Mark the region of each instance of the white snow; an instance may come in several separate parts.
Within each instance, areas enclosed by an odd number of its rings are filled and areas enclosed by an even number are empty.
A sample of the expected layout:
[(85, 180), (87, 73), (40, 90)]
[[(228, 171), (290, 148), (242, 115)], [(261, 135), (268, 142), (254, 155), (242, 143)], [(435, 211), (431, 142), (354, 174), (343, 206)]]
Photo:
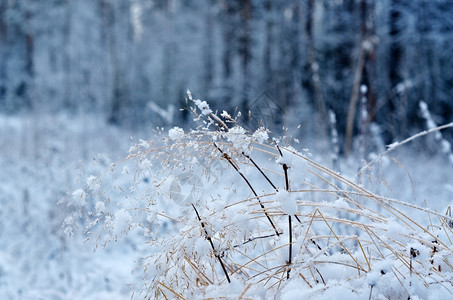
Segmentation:
[(289, 192), (285, 190), (281, 190), (276, 193), (276, 198), (278, 202), (279, 202), (283, 212), (288, 215), (294, 215), (297, 213), (298, 209), (297, 203), (293, 195)]
[(233, 143), (233, 146), (244, 151), (246, 151), (248, 146), (249, 145), (251, 140), (249, 136), (246, 136), (246, 131), (243, 127), (239, 126), (233, 126), (235, 127), (229, 129), (229, 131), (225, 133), (226, 137), (229, 142)]
[(399, 142), (394, 142), (388, 145), (387, 146), (388, 150), (392, 150), (398, 147), (399, 146)]
[(245, 136), (243, 135), (247, 132), (246, 131), (243, 127), (239, 126), (234, 126), (236, 127), (231, 128), (227, 134), (227, 138), (229, 142), (235, 143), (243, 141)]
[(168, 134), (170, 138), (170, 139), (175, 140), (181, 139), (184, 135), (184, 130), (182, 128), (178, 127), (174, 127), (169, 130)]
[(99, 190), (101, 186), (100, 185), (96, 176), (92, 175), (90, 175), (86, 180), (87, 188), (93, 191)]
[(368, 87), (366, 85), (362, 84), (361, 86), (360, 84), (360, 90), (361, 94), (366, 94), (368, 91)]
[(220, 115), (222, 115), (220, 116), (226, 119), (230, 120), (232, 119), (231, 115), (226, 111), (224, 109)]
[[(72, 196), (76, 201), (80, 199), (85, 198), (86, 194), (84, 190), (80, 189), (78, 189), (72, 192)], [(91, 182), (91, 177), (88, 179), (90, 179), (89, 181)]]
[(285, 165), (289, 168), (291, 168), (292, 158), (290, 154), (286, 153), (284, 154), (286, 155), (280, 156), (276, 159), (277, 164), (281, 165)]
[(261, 127), (255, 131), (252, 136), (258, 143), (263, 143), (269, 139), (268, 132), (264, 127)]
[(106, 212), (106, 208), (105, 203), (101, 201), (97, 201), (95, 207), (97, 213), (100, 214), (104, 213)]
[(119, 236), (123, 234), (128, 232), (131, 228), (132, 224), (132, 218), (128, 211), (124, 210), (126, 209), (121, 209), (115, 213), (113, 223), (113, 235), (118, 237)]
[(196, 105), (203, 115), (208, 115), (212, 113), (212, 111), (209, 106), (207, 102), (206, 101), (202, 101), (198, 99), (199, 100), (194, 100), (194, 104)]

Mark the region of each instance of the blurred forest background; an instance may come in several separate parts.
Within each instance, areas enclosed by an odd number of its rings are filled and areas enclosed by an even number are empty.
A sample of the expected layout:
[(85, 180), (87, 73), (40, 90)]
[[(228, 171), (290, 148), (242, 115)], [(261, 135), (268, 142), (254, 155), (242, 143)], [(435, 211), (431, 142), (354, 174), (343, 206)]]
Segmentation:
[(1, 0), (0, 5), (0, 110), (5, 114), (36, 113), (41, 112), (96, 113), (109, 123), (137, 129), (151, 125), (184, 124), (188, 116), (178, 110), (184, 106), (185, 90), (190, 89), (196, 97), (208, 101), (214, 109), (239, 109), (243, 112), (252, 111), (269, 126), (293, 121), (307, 126), (324, 126), (328, 110), (333, 110), (337, 116), (340, 137), (351, 137), (359, 124), (354, 108), (360, 105), (360, 84), (368, 86), (367, 99), (368, 121), (378, 126), (386, 143), (421, 130), (424, 124), (418, 109), (419, 100), (427, 102), (437, 124), (451, 121), (453, 113), (453, 6), (451, 0), (208, 0), (77, 0)]

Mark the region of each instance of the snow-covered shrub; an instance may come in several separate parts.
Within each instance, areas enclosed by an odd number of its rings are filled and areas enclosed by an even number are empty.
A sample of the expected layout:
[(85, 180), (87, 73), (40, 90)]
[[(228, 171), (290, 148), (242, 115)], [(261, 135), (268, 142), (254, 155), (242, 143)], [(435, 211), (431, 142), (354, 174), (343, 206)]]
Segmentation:
[[(448, 225), (451, 218), (425, 208), (381, 196), (313, 160), (307, 151), (300, 152), (289, 145), (281, 145), (269, 138), (269, 133), (263, 127), (252, 133), (237, 125), (234, 118), (224, 111), (219, 117), (204, 100), (192, 100), (194, 117), (203, 125), (189, 131), (178, 128), (157, 131), (157, 138), (150, 141), (140, 141), (132, 146), (126, 158), (97, 175), (88, 175), (84, 188), (73, 193), (89, 223), (85, 233), (99, 246), (129, 235), (143, 236), (143, 245), (138, 245), (147, 255), (140, 261), (144, 276), (138, 297), (165, 299), (243, 298), (258, 299), (346, 298), (357, 299), (450, 297), (452, 292), (452, 230)], [(79, 198), (91, 198), (94, 206)], [(414, 217), (421, 214), (425, 216), (421, 221)]]

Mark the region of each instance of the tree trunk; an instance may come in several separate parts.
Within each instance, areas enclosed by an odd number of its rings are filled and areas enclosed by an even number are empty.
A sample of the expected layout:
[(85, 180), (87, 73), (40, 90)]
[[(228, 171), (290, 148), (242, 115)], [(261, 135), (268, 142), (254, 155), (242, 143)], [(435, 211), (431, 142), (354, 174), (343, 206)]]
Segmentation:
[(250, 102), (249, 104), (250, 92), (251, 87), (250, 84), (251, 80), (250, 75), (250, 68), (249, 66), (251, 58), (251, 25), (250, 25), (252, 10), (252, 5), (251, 0), (240, 0), (240, 12), (241, 20), (240, 24), (239, 47), (239, 53), (241, 60), (242, 82), (240, 105), (243, 112), (247, 114), (249, 110)]
[(398, 111), (401, 105), (400, 101), (401, 95), (397, 91), (398, 84), (402, 83), (403, 79), (401, 72), (403, 53), (403, 48), (400, 41), (401, 35), (401, 14), (399, 4), (399, 0), (392, 0), (390, 8), (390, 16), (389, 20), (390, 24), (390, 50), (389, 75), (391, 88), (392, 90), (388, 108), (390, 117), (391, 131), (390, 133), (393, 139), (396, 136), (400, 136), (402, 131), (400, 126), (403, 124), (398, 116), (402, 113)]
[(0, 109), (3, 109), (4, 104), (7, 92), (7, 49), (8, 39), (7, 35), (8, 29), (8, 24), (5, 16), (7, 8), (7, 1), (2, 1), (0, 4)]
[(122, 115), (122, 109), (125, 105), (126, 98), (125, 85), (125, 80), (122, 68), (121, 67), (117, 48), (118, 46), (116, 36), (116, 14), (115, 3), (107, 0), (103, 0), (102, 5), (102, 11), (104, 16), (106, 29), (107, 30), (108, 40), (107, 39), (110, 60), (111, 74), (111, 99), (107, 121), (112, 124), (118, 125), (121, 123)]
[(214, 76), (214, 44), (213, 46), (214, 40), (214, 29), (213, 31), (214, 23), (214, 18), (212, 9), (213, 5), (212, 0), (207, 0), (207, 6), (205, 14), (206, 25), (205, 40), (205, 44), (203, 48), (204, 54), (204, 87), (205, 93), (209, 94), (209, 92), (212, 87), (213, 80)]
[(272, 49), (274, 42), (274, 37), (273, 33), (274, 27), (274, 22), (272, 0), (267, 0), (265, 4), (266, 23), (265, 32), (265, 42), (263, 60), (263, 69), (264, 73), (263, 80), (263, 85), (268, 90), (266, 91), (273, 95), (274, 90), (273, 75), (272, 77), (273, 72), (272, 63), (271, 56), (272, 58)]
[[(353, 135), (357, 104), (358, 103), (360, 86), (363, 84), (367, 85), (371, 85), (371, 81), (367, 77), (367, 70), (372, 68), (367, 67), (374, 58), (374, 41), (372, 35), (373, 26), (371, 26), (372, 22), (370, 19), (371, 13), (370, 5), (367, 0), (360, 0), (360, 12), (361, 24), (359, 45), (360, 49), (360, 53), (355, 72), (352, 91), (350, 99), (347, 120), (345, 155), (349, 155), (351, 150)], [(372, 97), (374, 100), (374, 95)]]
[(231, 63), (233, 56), (233, 49), (235, 42), (235, 25), (234, 16), (236, 12), (236, 5), (235, 1), (224, 1), (224, 9), (223, 46), (222, 65), (223, 63), (223, 77), (227, 82), (231, 80), (232, 72), (232, 67)]
[(313, 31), (314, 9), (314, 0), (307, 0), (307, 8), (305, 26), (305, 30), (304, 30), (307, 46), (307, 50), (309, 58), (309, 63), (311, 75), (310, 77), (311, 81), (311, 89), (314, 95), (316, 108), (318, 113), (321, 124), (321, 136), (327, 136), (327, 119), (325, 103), (322, 90), (319, 72), (319, 65), (316, 58), (316, 52), (314, 48)]
[(62, 39), (63, 43), (62, 47), (63, 55), (63, 59), (64, 81), (63, 102), (63, 106), (70, 111), (74, 110), (75, 104), (73, 100), (72, 85), (72, 69), (71, 52), (72, 48), (71, 41), (72, 10), (71, 1), (67, 1), (65, 4), (65, 18), (62, 31)]
[(7, 3), (7, 9), (18, 15), (18, 19), (7, 20), (6, 33), (7, 40), (6, 53), (6, 75), (8, 79), (6, 91), (6, 110), (10, 112), (15, 112), (22, 109), (31, 109), (30, 86), (34, 76), (34, 38), (33, 33), (25, 28), (25, 24), (29, 24), (32, 17), (31, 11), (28, 10), (27, 1), (24, 0)]
[(222, 101), (227, 108), (231, 108), (231, 101), (233, 97), (234, 90), (233, 89), (234, 86), (232, 77), (233, 75), (232, 62), (235, 54), (234, 49), (237, 43), (236, 38), (237, 24), (236, 20), (237, 10), (237, 0), (232, 0), (230, 1), (224, 1), (222, 14), (223, 18), (222, 27), (223, 42), (222, 49), (222, 88), (226, 91), (222, 93)]

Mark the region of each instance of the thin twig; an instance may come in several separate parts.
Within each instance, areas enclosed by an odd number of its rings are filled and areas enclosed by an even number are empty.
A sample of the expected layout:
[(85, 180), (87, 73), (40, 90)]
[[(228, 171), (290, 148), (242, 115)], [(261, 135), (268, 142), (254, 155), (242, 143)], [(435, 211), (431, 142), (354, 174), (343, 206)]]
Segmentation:
[[(289, 279), (289, 275), (291, 270), (292, 256), (292, 219), (291, 215), (288, 215), (289, 227), (289, 257), (288, 262), (287, 279)], [(288, 173), (289, 166), (285, 163), (283, 163), (282, 166), (284, 171), (285, 183), (285, 188), (287, 192), (290, 192), (290, 187)], [(283, 155), (278, 145), (277, 144), (277, 148), (281, 156), (282, 157), (284, 156)], [(294, 215), (299, 222), (300, 223), (301, 223), (300, 219), (295, 215)]]
[(319, 210), (320, 209), (316, 209), (314, 213), (314, 216), (317, 212), (319, 214), (321, 218), (322, 218), (329, 229), (340, 243), (343, 248), (346, 252), (357, 265), (358, 266), (359, 276), (360, 274), (360, 270), (364, 271), (366, 273), (367, 271), (361, 266), (357, 260), (351, 253), (344, 244), (339, 237), (335, 232), (331, 226), (327, 221), (327, 220)]
[(237, 165), (233, 162), (230, 156), (221, 149), (218, 147), (216, 143), (213, 143), (216, 148), (222, 153), (223, 157), (227, 160), (240, 175), (244, 180), (247, 184), (259, 202), (259, 203), (271, 225), (275, 231), (277, 236), (281, 235), (280, 234), (271, 218), (267, 212), (266, 209), (258, 195), (249, 181), (245, 176), (239, 169)]
[(255, 240), (262, 239), (263, 239), (276, 236), (276, 234), (270, 234), (268, 235), (255, 237), (251, 237), (249, 238), (245, 241), (240, 244), (233, 245), (233, 246), (222, 249), (219, 252), (222, 254), (219, 256), (223, 257), (225, 252), (244, 245), (249, 243)]
[(291, 215), (288, 215), (289, 227), (289, 253), (288, 266), (287, 275), (287, 279), (289, 279), (289, 275), (291, 270), (292, 258), (292, 228)]
[(345, 152), (347, 157), (350, 152), (351, 148), (352, 134), (353, 136), (354, 121), (356, 113), (356, 108), (359, 97), (360, 84), (362, 80), (364, 66), (365, 66), (367, 54), (365, 47), (361, 47), (361, 50), (359, 58), (354, 74), (353, 87), (349, 103), (349, 108), (347, 118), (346, 143)]
[(264, 172), (262, 170), (251, 157), (243, 152), (242, 153), (243, 155), (252, 162), (252, 163), (264, 177), (269, 183), (276, 191), (278, 190), (277, 188)]
[[(283, 165), (283, 166), (285, 181), (286, 190), (289, 192), (290, 192), (290, 187), (289, 183), (288, 170), (289, 168), (285, 162)], [(279, 146), (277, 144), (276, 146), (281, 157), (283, 157), (282, 151), (281, 151)], [(294, 216), (300, 224), (301, 222), (301, 221), (297, 215), (294, 215)], [(278, 191), (277, 188), (276, 191)]]
[(374, 285), (373, 283), (371, 286), (370, 284), (370, 287), (369, 300), (373, 299), (371, 298), (372, 296), (372, 292)]
[(322, 275), (318, 269), (318, 268), (315, 267), (316, 272), (318, 273), (321, 278), (322, 281), (325, 286), (326, 284), (326, 283)]
[[(169, 291), (179, 298), (180, 299), (184, 299), (182, 300), (186, 299), (181, 295), (163, 283), (161, 282), (159, 282), (157, 283), (164, 287)], [(162, 293), (166, 299), (168, 299), (163, 292), (162, 289), (158, 288)]]
[(244, 299), (243, 298), (245, 294), (252, 285), (251, 283), (246, 286), (248, 287), (246, 287), (238, 298), (238, 300)]
[(283, 167), (285, 178), (285, 182), (286, 190), (288, 191), (290, 190), (289, 185), (288, 171), (289, 167), (284, 162)]
[(400, 142), (395, 143), (389, 146), (388, 147), (387, 145), (388, 149), (380, 154), (372, 160), (369, 162), (358, 171), (358, 174), (362, 173), (365, 169), (370, 167), (372, 164), (397, 148), (411, 141), (416, 139), (434, 132), (453, 127), (453, 122), (447, 124), (423, 131), (408, 138)]
[(228, 273), (223, 262), (221, 258), (218, 254), (215, 248), (212, 240), (208, 233), (206, 228), (204, 222), (202, 222), (201, 218), (194, 204), (191, 204), (196, 213), (198, 220), (199, 220), (204, 231), (205, 237), (209, 242), (213, 251), (214, 254), (219, 261), (224, 272), (228, 282), (231, 283)]
[(218, 122), (219, 122), (219, 123), (225, 130), (226, 131), (228, 132), (229, 130), (228, 126), (218, 117), (213, 113), (211, 112), (209, 115)]

